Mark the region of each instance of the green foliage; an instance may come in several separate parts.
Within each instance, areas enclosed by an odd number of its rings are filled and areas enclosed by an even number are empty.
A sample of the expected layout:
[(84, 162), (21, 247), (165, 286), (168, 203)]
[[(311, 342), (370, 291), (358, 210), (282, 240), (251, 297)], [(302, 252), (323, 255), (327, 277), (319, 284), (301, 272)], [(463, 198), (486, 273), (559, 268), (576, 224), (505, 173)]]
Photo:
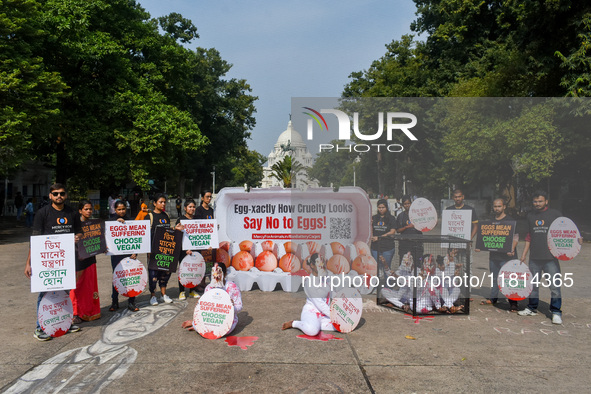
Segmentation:
[(273, 164), (271, 168), (272, 172), (271, 176), (278, 180), (282, 183), (284, 188), (291, 188), (294, 180), (296, 181), (297, 174), (306, 169), (302, 164), (297, 161), (292, 159), (291, 155), (285, 155), (282, 161)]

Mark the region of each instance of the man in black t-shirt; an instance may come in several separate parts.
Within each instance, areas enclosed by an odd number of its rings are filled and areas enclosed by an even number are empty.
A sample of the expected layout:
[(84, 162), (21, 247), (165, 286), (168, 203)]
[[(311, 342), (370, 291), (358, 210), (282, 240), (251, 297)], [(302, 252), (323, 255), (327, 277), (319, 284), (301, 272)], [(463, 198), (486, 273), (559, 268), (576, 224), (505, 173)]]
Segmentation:
[[(523, 253), (520, 261), (525, 262), (529, 250), (530, 254), (529, 266), (534, 282), (543, 282), (542, 273), (549, 274), (549, 279), (551, 292), (550, 311), (552, 314), (552, 323), (557, 324), (562, 324), (561, 297), (561, 290), (559, 286), (555, 286), (555, 282), (554, 278), (562, 276), (559, 262), (550, 252), (547, 241), (547, 236), (549, 228), (553, 221), (562, 215), (559, 211), (548, 207), (548, 201), (547, 194), (541, 190), (533, 194), (533, 202), (534, 210), (527, 215), (528, 232), (525, 239), (525, 245)], [(539, 302), (539, 288), (537, 284), (533, 282), (533, 288), (529, 300), (528, 306), (517, 314), (521, 316), (532, 316), (537, 315), (537, 310)]]
[[(496, 304), (498, 300), (499, 287), (498, 286), (498, 276), (501, 269), (504, 264), (511, 259), (515, 258), (517, 254), (516, 249), (518, 241), (518, 236), (515, 236), (512, 242), (511, 252), (497, 252), (491, 251), (489, 254), (489, 269), (493, 276), (490, 298), (482, 301), (480, 305), (487, 305)], [(515, 224), (515, 220), (510, 216), (505, 214), (506, 204), (504, 199), (498, 198), (493, 201), (493, 211), (495, 215), (493, 224), (512, 222)], [(517, 312), (518, 302), (513, 300), (509, 300), (510, 308), (510, 312)], [(475, 252), (480, 252), (477, 248)]]
[(453, 193), (454, 205), (447, 207), (446, 210), (471, 210), (472, 212), (471, 223), (472, 221), (472, 227), (470, 240), (473, 239), (477, 231), (478, 218), (477, 217), (476, 212), (474, 208), (464, 203), (464, 195), (462, 189), (455, 189)]
[[(68, 206), (64, 204), (67, 197), (66, 187), (62, 184), (56, 183), (50, 187), (49, 197), (51, 204), (45, 206), (38, 211), (34, 219), (32, 235), (42, 235), (72, 233), (76, 234), (76, 242), (81, 233), (80, 222), (76, 217), (75, 212)], [(37, 320), (37, 326), (34, 335), (39, 341), (46, 341), (52, 338), (42, 330)], [(26, 264), (25, 275), (30, 279), (33, 273), (31, 267), (31, 255), (30, 248)], [(41, 291), (38, 296), (37, 305), (37, 310), (43, 297), (46, 293)], [(75, 332), (81, 330), (78, 326), (72, 325), (68, 332)]]

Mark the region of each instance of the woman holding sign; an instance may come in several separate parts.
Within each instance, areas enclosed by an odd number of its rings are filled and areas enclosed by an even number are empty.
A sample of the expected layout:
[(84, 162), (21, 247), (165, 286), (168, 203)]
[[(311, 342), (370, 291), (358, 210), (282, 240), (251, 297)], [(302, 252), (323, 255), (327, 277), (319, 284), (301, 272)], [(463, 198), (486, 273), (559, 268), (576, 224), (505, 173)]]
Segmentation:
[[(111, 215), (110, 219), (120, 221), (118, 222), (124, 223), (128, 220), (132, 220), (127, 216), (127, 208), (125, 203), (121, 200), (117, 200), (114, 204), (115, 213)], [(134, 254), (130, 255), (111, 255), (111, 264), (114, 272), (119, 263), (124, 259), (128, 257), (134, 260), (138, 257)], [(113, 285), (112, 290), (112, 303), (108, 311), (115, 311), (119, 309), (118, 296), (119, 295), (115, 287)], [(128, 310), (135, 312), (140, 310), (135, 303), (135, 297), (129, 297), (128, 304)]]
[[(96, 256), (92, 256), (88, 258), (81, 260), (77, 252), (76, 257), (76, 289), (70, 290), (70, 296), (73, 306), (74, 317), (73, 324), (79, 324), (83, 321), (90, 321), (95, 320), (101, 317), (100, 310), (100, 302), (98, 290), (96, 263)], [(79, 203), (79, 219), (82, 227), (86, 221), (90, 220), (93, 212), (93, 204), (88, 200), (84, 200)]]
[[(193, 220), (196, 209), (196, 204), (194, 200), (190, 198), (185, 200), (184, 207), (185, 211), (185, 215), (177, 219), (176, 226), (181, 225), (181, 220)], [(179, 300), (186, 300), (185, 288), (180, 281), (178, 282), (179, 288)], [(199, 294), (195, 290), (191, 289), (189, 295), (189, 296), (195, 298), (199, 298)], [(186, 255), (192, 255), (191, 249), (186, 251), (181, 251), (181, 259)]]
[[(296, 328), (300, 330), (305, 334), (311, 336), (316, 336), (321, 330), (326, 331), (337, 331), (330, 320), (330, 286), (324, 282), (324, 285), (323, 285), (312, 280), (308, 281), (304, 281), (304, 289), (307, 296), (306, 303), (302, 310), (300, 320), (294, 320), (287, 322), (282, 325), (282, 331), (291, 328)], [(312, 272), (312, 275), (320, 278), (328, 274), (325, 268), (325, 263), (318, 253), (314, 253), (310, 258), (308, 263)]]
[[(404, 237), (407, 236), (411, 237), (414, 236), (422, 236), (423, 233), (419, 230), (415, 228), (414, 224), (410, 221), (409, 212), (412, 202), (410, 196), (406, 195), (401, 198), (404, 211), (399, 214), (396, 219), (396, 231)], [(422, 243), (414, 241), (404, 240), (401, 239), (399, 243), (399, 254), (401, 263), (406, 254), (410, 252), (414, 261), (419, 261), (419, 259), (423, 254), (423, 248)]]

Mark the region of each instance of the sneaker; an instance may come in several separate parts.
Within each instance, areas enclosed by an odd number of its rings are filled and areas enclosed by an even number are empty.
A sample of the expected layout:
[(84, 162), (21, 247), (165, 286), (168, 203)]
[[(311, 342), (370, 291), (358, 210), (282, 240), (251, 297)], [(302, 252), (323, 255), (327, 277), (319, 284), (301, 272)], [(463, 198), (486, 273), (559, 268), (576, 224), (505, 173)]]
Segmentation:
[(152, 296), (150, 300), (150, 305), (153, 305), (154, 306), (159, 304), (158, 300), (157, 300), (156, 296)]
[(173, 302), (173, 300), (167, 295), (163, 295), (161, 299), (163, 302), (169, 304)]
[(180, 300), (184, 300), (186, 299), (186, 295), (184, 291), (180, 293), (178, 299)]
[(552, 317), (552, 323), (555, 324), (559, 325), (562, 324), (562, 319), (560, 314), (554, 313)]
[(67, 334), (68, 333), (74, 333), (80, 331), (81, 329), (78, 325), (72, 324), (68, 330)]
[(200, 296), (196, 291), (192, 290), (191, 290), (189, 294), (190, 298), (191, 297), (196, 299), (201, 297)]
[(34, 336), (37, 340), (42, 341), (48, 341), (52, 339), (52, 337), (40, 329), (36, 329), (34, 333)]
[(518, 315), (523, 316), (535, 316), (537, 315), (537, 311), (533, 311), (528, 308), (526, 308), (523, 310), (518, 312)]

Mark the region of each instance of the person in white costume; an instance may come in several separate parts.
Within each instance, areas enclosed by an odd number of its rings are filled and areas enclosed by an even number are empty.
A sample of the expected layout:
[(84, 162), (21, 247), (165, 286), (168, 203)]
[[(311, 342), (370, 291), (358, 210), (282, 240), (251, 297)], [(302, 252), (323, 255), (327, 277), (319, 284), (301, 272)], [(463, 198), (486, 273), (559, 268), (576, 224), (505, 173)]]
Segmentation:
[[(307, 296), (306, 303), (302, 310), (300, 320), (294, 320), (286, 322), (282, 325), (282, 330), (293, 328), (297, 328), (307, 335), (314, 336), (318, 335), (320, 331), (336, 331), (330, 319), (330, 306), (331, 298), (329, 286), (313, 286), (322, 281), (305, 281), (304, 283), (304, 290)], [(328, 275), (325, 267), (325, 263), (318, 253), (314, 253), (309, 260), (309, 264), (313, 276), (322, 278)]]

